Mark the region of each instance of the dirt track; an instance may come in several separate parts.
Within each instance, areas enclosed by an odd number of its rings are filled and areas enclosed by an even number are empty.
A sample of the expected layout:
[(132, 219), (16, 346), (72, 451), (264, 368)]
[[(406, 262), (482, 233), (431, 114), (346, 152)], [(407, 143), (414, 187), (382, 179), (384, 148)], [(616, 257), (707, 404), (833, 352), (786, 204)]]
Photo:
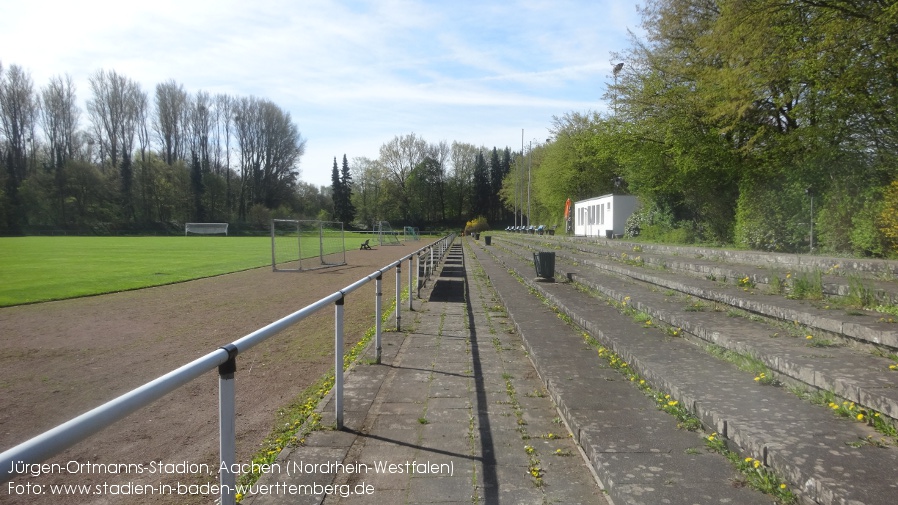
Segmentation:
[[(5, 450), (340, 289), (426, 244), (424, 240), (399, 247), (381, 247), (371, 251), (347, 251), (348, 266), (300, 273), (275, 272), (264, 268), (167, 286), (80, 299), (0, 309), (0, 451)], [(217, 373), (209, 373), (48, 461), (65, 464), (69, 461), (149, 465), (150, 461), (208, 463), (218, 460)], [(333, 366), (333, 310), (324, 310), (237, 358), (238, 461), (246, 462), (276, 422), (276, 411)], [(5, 483), (0, 490), (1, 503), (211, 503), (215, 497), (155, 496), (14, 496)], [(82, 474), (16, 478), (17, 484), (71, 484), (197, 482), (196, 476)], [(346, 347), (351, 347), (373, 323), (374, 289), (372, 282), (346, 298)], [(389, 304), (393, 297), (392, 271), (384, 285), (384, 305)], [(403, 287), (408, 281), (403, 270)], [(216, 482), (217, 476), (202, 481)]]

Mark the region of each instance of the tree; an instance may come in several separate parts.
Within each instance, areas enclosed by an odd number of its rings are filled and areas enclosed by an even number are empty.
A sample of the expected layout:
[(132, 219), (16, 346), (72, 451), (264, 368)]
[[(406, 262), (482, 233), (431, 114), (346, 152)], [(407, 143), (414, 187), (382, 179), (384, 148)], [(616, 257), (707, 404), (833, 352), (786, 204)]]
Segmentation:
[(235, 108), (235, 134), (239, 149), (241, 184), (239, 204), (239, 214), (241, 219), (246, 220), (248, 208), (254, 204), (260, 204), (270, 209), (276, 208), (293, 197), (295, 185), (299, 176), (298, 162), (305, 149), (305, 142), (289, 115), (272, 102), (251, 97), (240, 100)]
[(156, 86), (155, 99), (155, 112), (153, 120), (153, 128), (162, 151), (163, 158), (170, 166), (176, 160), (184, 158), (187, 113), (188, 95), (182, 86), (171, 80)]
[(341, 212), (339, 218), (341, 222), (348, 224), (352, 223), (355, 218), (356, 211), (352, 202), (352, 175), (346, 155), (344, 153), (340, 177), (340, 199), (341, 201), (340, 206)]
[(483, 155), (482, 151), (478, 151), (475, 159), (473, 175), (473, 190), (474, 196), (472, 204), (472, 214), (475, 216), (481, 216), (486, 217), (491, 207), (491, 200), (492, 190), (490, 184), (488, 170)]
[(42, 129), (47, 145), (51, 165), (55, 167), (62, 167), (75, 156), (77, 128), (81, 111), (77, 105), (75, 87), (71, 77), (67, 75), (63, 77), (54, 77), (46, 87), (42, 89), (41, 98), (40, 116)]
[[(0, 133), (5, 137), (7, 178), (6, 192), (10, 208), (7, 213), (7, 226), (15, 230), (22, 221), (19, 207), (18, 190), (28, 175), (29, 158), (34, 159), (34, 129), (38, 106), (31, 78), (20, 66), (13, 65), (4, 73), (0, 73)], [(28, 150), (29, 141), (33, 150), (29, 157)]]
[(353, 160), (351, 168), (355, 182), (355, 190), (352, 196), (353, 202), (358, 214), (358, 222), (373, 226), (376, 221), (381, 221), (384, 215), (382, 198), (384, 194), (386, 179), (385, 170), (378, 160), (373, 160), (363, 157), (358, 157)]
[(428, 153), (428, 146), (425, 140), (412, 133), (401, 137), (397, 136), (389, 142), (380, 147), (380, 160), (395, 183), (396, 195), (401, 219), (408, 221), (412, 218), (410, 214), (411, 206), (411, 196), (408, 190), (408, 180), (414, 168), (420, 164)]

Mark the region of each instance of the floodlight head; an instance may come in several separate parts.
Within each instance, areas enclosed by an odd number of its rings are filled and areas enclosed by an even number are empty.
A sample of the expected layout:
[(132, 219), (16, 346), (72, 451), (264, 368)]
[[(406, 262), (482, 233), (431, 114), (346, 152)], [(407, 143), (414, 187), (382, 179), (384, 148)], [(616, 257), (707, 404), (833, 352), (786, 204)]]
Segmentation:
[(616, 64), (613, 69), (613, 75), (615, 75), (616, 76), (622, 69), (624, 65), (624, 63), (622, 62), (617, 64)]

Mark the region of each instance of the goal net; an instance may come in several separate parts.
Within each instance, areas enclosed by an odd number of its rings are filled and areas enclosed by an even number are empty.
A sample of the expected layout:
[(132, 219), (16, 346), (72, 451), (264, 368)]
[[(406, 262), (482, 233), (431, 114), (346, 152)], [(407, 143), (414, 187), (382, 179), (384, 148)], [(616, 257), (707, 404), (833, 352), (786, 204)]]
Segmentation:
[(312, 220), (296, 220), (276, 219), (271, 221), (272, 265), (273, 271), (300, 271), (346, 264), (345, 245), (343, 223)]
[(401, 245), (399, 238), (399, 234), (391, 228), (390, 224), (386, 221), (379, 221), (377, 229), (378, 241), (381, 246), (386, 245)]
[(417, 241), (420, 239), (419, 234), (419, 228), (406, 226), (404, 230), (405, 241)]
[(190, 234), (207, 235), (223, 234), (227, 236), (228, 230), (228, 223), (185, 223), (185, 236)]

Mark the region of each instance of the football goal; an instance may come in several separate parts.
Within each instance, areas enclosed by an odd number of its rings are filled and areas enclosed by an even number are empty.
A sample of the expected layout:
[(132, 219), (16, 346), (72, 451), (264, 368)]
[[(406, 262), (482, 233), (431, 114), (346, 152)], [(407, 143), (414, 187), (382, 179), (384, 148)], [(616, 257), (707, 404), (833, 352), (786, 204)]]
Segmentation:
[(207, 235), (223, 234), (227, 236), (228, 232), (228, 223), (185, 223), (185, 236), (190, 234)]
[(377, 229), (378, 241), (381, 246), (386, 245), (401, 245), (398, 232), (393, 231), (388, 221), (379, 221)]
[(272, 265), (273, 271), (301, 271), (346, 264), (345, 245), (343, 223), (312, 220), (298, 220), (276, 219), (271, 221)]
[(419, 234), (419, 228), (406, 226), (404, 230), (405, 241), (417, 241), (420, 239)]

